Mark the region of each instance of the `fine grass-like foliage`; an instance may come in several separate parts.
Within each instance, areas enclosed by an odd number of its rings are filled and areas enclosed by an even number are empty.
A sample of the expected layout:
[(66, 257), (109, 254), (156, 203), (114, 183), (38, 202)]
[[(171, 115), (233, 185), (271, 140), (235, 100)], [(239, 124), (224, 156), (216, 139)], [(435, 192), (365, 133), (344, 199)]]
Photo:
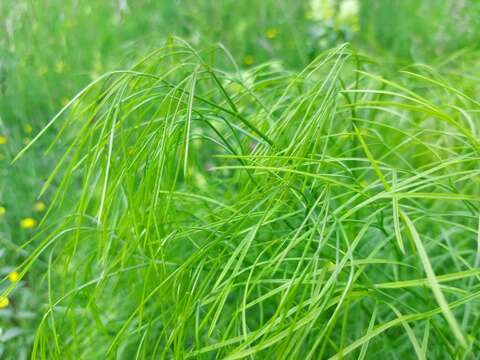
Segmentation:
[(243, 71), (235, 65), (218, 67), (234, 58), (223, 48), (197, 50), (175, 38), (128, 69), (105, 74), (77, 94), (35, 139), (55, 124), (60, 130), (53, 146), (64, 152), (44, 188), (59, 183), (55, 199), (35, 240), (39, 244), (22, 267), (21, 277), (40, 259), (44, 262), (48, 303), (35, 336), (32, 359), (61, 358), (195, 358), (336, 359), (347, 358), (450, 358), (469, 359), (480, 351), (479, 340), (479, 176), (478, 103), (471, 94), (478, 93), (478, 81), (465, 70), (452, 72), (453, 65), (413, 65), (400, 70), (381, 65), (344, 44), (321, 55), (301, 72), (290, 72), (274, 61)]
[(382, 54), (386, 56), (396, 55), (408, 59), (432, 59), (432, 57), (448, 57), (451, 53), (466, 48), (479, 49), (480, 42), (476, 39), (480, 30), (480, 3), (475, 0), (425, 0), (420, 2), (416, 0), (392, 0), (388, 1), (374, 0), (361, 0), (361, 14), (362, 36), (369, 39), (369, 45), (380, 51), (389, 50)]

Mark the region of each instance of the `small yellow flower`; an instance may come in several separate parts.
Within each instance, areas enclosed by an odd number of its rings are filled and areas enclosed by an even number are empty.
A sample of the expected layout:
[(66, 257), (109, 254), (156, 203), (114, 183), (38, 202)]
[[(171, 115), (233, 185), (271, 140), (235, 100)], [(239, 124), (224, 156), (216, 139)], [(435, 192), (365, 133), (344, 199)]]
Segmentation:
[(2, 135), (0, 135), (0, 145), (6, 144), (7, 142), (7, 137)]
[(25, 229), (30, 229), (36, 226), (36, 220), (32, 218), (25, 218), (20, 221), (20, 226)]
[(6, 297), (0, 297), (0, 309), (6, 308), (9, 304), (9, 299)]
[(58, 61), (55, 65), (55, 69), (57, 73), (61, 73), (63, 72), (65, 68), (65, 64), (63, 60)]
[(5, 207), (1, 206), (0, 207), (0, 216), (1, 216), (5, 215), (6, 211)]
[(39, 212), (40, 212), (44, 211), (46, 207), (45, 203), (41, 201), (37, 201), (34, 206), (34, 211)]
[(246, 55), (244, 59), (244, 63), (247, 65), (252, 65), (254, 61), (253, 56), (249, 55)]
[(33, 127), (29, 124), (25, 124), (23, 127), (25, 133), (29, 134), (33, 131)]
[(16, 271), (14, 271), (8, 275), (8, 278), (10, 282), (15, 283), (19, 280), (20, 276), (18, 272)]
[(274, 39), (278, 34), (278, 29), (274, 28), (270, 28), (268, 29), (267, 29), (266, 33), (266, 37), (270, 39)]

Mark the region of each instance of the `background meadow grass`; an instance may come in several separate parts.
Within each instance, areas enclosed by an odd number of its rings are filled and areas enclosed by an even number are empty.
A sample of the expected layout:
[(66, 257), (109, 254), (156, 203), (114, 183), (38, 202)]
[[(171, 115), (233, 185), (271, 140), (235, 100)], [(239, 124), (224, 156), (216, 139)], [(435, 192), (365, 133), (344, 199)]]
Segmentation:
[[(471, 359), (478, 355), (478, 53), (479, 5), (473, 1), (362, 1), (355, 11), (356, 2), (210, 1), (138, 1), (86, 2), (45, 0), (41, 2), (5, 1), (0, 4), (0, 20), (4, 37), (0, 38), (1, 218), (1, 267), (6, 295), (2, 297), (0, 351), (5, 358), (102, 358), (115, 355), (122, 358), (243, 358), (414, 357)], [(66, 105), (62, 113), (15, 163), (10, 162)], [(76, 94), (93, 80), (97, 82), (75, 98)]]

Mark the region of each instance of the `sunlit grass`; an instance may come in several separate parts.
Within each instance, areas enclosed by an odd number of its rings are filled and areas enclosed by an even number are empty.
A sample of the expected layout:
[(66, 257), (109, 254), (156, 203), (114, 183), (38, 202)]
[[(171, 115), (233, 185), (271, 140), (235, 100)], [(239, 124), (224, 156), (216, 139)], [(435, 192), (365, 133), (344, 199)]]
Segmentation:
[(222, 47), (196, 51), (181, 40), (173, 39), (129, 69), (107, 73), (77, 94), (34, 140), (54, 125), (60, 130), (51, 148), (63, 153), (43, 191), (57, 178), (60, 185), (35, 241), (40, 244), (20, 269), (20, 278), (41, 258), (46, 264), (45, 285), (48, 289), (48, 301), (34, 341), (32, 358), (215, 358), (336, 359), (345, 358), (471, 358), (478, 352), (479, 270), (479, 144), (476, 120), (478, 83), (472, 78), (450, 74), (441, 66), (414, 65), (400, 71), (384, 66), (344, 45), (322, 54), (301, 72), (288, 71), (274, 62), (243, 69), (235, 63), (217, 69), (217, 62), (228, 63), (232, 58)]

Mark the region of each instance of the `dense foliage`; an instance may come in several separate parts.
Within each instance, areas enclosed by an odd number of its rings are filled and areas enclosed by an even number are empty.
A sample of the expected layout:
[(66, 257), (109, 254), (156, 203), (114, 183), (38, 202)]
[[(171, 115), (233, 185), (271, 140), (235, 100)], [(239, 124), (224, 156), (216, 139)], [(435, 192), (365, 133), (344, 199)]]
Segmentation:
[[(3, 279), (0, 300), (0, 353), (7, 358), (71, 359), (132, 358), (276, 358), (282, 359), (399, 358), (475, 358), (479, 352), (480, 290), (479, 144), (478, 57), (474, 44), (478, 7), (475, 3), (392, 1), (365, 1), (358, 10), (355, 1), (266, 2), (183, 2), (175, 9), (167, 2), (47, 2), (53, 11), (41, 12), (42, 3), (19, 2), (4, 11), (7, 36), (0, 46), (8, 54), (2, 62), (1, 137), (2, 154), (0, 256)], [(424, 16), (425, 3), (431, 3), (431, 12), (446, 20), (437, 37), (432, 35), (435, 23)], [(44, 26), (48, 23), (60, 25), (58, 32)], [(384, 30), (389, 22), (396, 35)], [(414, 11), (414, 17), (394, 16)], [(464, 28), (451, 22), (461, 18)]]

